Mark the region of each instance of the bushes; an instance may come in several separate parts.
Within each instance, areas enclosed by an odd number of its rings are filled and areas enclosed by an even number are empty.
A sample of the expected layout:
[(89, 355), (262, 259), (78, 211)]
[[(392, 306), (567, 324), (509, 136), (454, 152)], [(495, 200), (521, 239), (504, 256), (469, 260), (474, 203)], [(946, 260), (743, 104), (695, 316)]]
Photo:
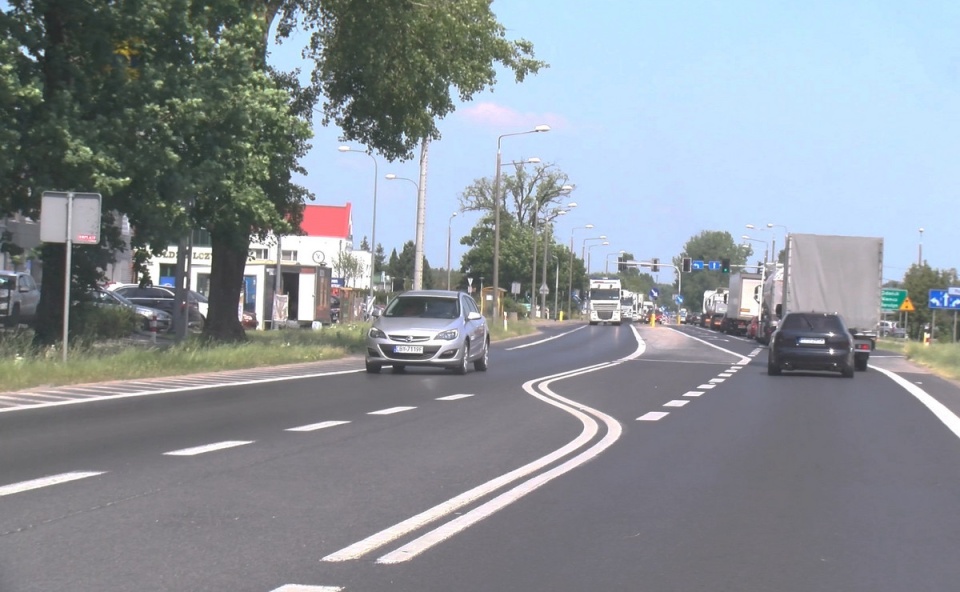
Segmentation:
[(134, 311), (121, 306), (100, 306), (84, 303), (75, 307), (71, 310), (70, 323), (70, 335), (71, 341), (88, 344), (99, 340), (110, 339), (116, 339), (126, 337), (137, 330), (139, 322)]

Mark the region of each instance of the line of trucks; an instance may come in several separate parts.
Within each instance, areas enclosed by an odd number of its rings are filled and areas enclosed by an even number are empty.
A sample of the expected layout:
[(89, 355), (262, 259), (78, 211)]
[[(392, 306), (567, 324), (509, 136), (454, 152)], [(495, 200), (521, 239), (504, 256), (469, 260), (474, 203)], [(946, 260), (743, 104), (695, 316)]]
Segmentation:
[(785, 262), (764, 270), (763, 274), (744, 271), (730, 275), (728, 287), (704, 291), (701, 326), (736, 335), (752, 335), (758, 342), (767, 343), (781, 318), (788, 312), (834, 312), (840, 314), (854, 339), (856, 370), (866, 370), (870, 353), (875, 349), (877, 335), (876, 330), (881, 318), (883, 238), (802, 234), (789, 234), (786, 241)]

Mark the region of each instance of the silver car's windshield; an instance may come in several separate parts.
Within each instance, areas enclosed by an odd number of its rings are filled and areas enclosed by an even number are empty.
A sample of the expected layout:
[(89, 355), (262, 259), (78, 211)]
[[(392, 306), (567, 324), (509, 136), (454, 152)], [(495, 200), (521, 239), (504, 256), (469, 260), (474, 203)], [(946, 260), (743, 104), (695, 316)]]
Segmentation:
[(386, 317), (408, 317), (454, 319), (460, 316), (459, 303), (457, 298), (421, 297), (410, 296), (408, 297), (400, 297), (391, 302), (383, 314)]

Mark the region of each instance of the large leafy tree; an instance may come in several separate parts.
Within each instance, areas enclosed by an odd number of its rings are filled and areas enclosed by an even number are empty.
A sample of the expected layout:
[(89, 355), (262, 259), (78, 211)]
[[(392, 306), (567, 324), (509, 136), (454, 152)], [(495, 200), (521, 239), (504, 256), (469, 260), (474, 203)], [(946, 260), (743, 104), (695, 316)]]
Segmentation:
[[(680, 267), (684, 256), (703, 261), (730, 259), (731, 264), (736, 269), (744, 264), (751, 252), (737, 244), (729, 232), (705, 230), (690, 238), (685, 244), (682, 253), (672, 261), (675, 266)], [(702, 270), (683, 275), (682, 290), (685, 306), (691, 310), (701, 310), (704, 291), (728, 286), (729, 276), (719, 271)]]
[[(944, 289), (948, 287), (960, 285), (956, 269), (939, 270), (931, 267), (925, 262), (921, 265), (913, 264), (905, 274), (902, 287), (907, 290), (916, 310), (907, 314), (909, 335), (913, 338), (920, 339), (924, 326), (934, 323), (934, 310), (929, 307), (928, 296), (931, 289)], [(935, 321), (935, 333), (938, 338), (947, 342), (957, 339), (953, 334), (953, 314), (948, 311), (936, 310)]]

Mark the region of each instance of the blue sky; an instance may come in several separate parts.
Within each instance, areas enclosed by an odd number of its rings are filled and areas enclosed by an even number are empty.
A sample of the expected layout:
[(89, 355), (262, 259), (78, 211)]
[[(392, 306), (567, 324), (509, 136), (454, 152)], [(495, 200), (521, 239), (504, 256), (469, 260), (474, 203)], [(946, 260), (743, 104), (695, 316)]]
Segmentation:
[[(957, 207), (960, 182), (960, 3), (948, 1), (913, 3), (862, 0), (787, 2), (772, 0), (683, 1), (608, 0), (591, 4), (566, 0), (529, 0), (522, 2), (495, 1), (492, 7), (512, 38), (527, 38), (550, 67), (519, 85), (505, 72), (494, 91), (477, 96), (439, 124), (443, 137), (431, 145), (427, 189), (425, 254), (433, 267), (445, 265), (447, 220), (458, 207), (458, 196), (474, 179), (494, 174), (497, 136), (547, 123), (552, 131), (503, 139), (504, 161), (536, 156), (561, 168), (575, 185), (576, 210), (558, 220), (558, 237), (568, 243), (573, 227), (595, 224), (594, 231), (577, 230), (574, 243), (578, 254), (584, 237), (605, 234), (611, 245), (592, 249), (593, 269), (598, 271), (607, 254), (626, 249), (640, 258), (674, 258), (689, 238), (703, 230), (720, 230), (783, 244), (783, 227), (755, 233), (744, 226), (776, 223), (794, 232), (880, 236), (885, 239), (884, 279), (899, 279), (917, 258), (922, 226), (923, 258), (936, 268), (960, 268), (960, 250), (953, 246), (960, 223)], [(302, 181), (326, 204), (353, 203), (355, 239), (371, 234), (374, 164), (366, 156), (337, 152), (339, 129), (318, 126), (312, 150), (304, 162), (310, 175)], [(414, 237), (416, 190), (410, 183), (384, 180), (385, 173), (417, 179), (417, 161), (389, 163), (379, 156), (377, 239), (388, 252)], [(452, 221), (454, 266), (465, 248), (455, 243), (478, 221), (475, 214), (460, 214)], [(288, 69), (301, 65), (292, 43), (274, 49), (273, 62)]]

